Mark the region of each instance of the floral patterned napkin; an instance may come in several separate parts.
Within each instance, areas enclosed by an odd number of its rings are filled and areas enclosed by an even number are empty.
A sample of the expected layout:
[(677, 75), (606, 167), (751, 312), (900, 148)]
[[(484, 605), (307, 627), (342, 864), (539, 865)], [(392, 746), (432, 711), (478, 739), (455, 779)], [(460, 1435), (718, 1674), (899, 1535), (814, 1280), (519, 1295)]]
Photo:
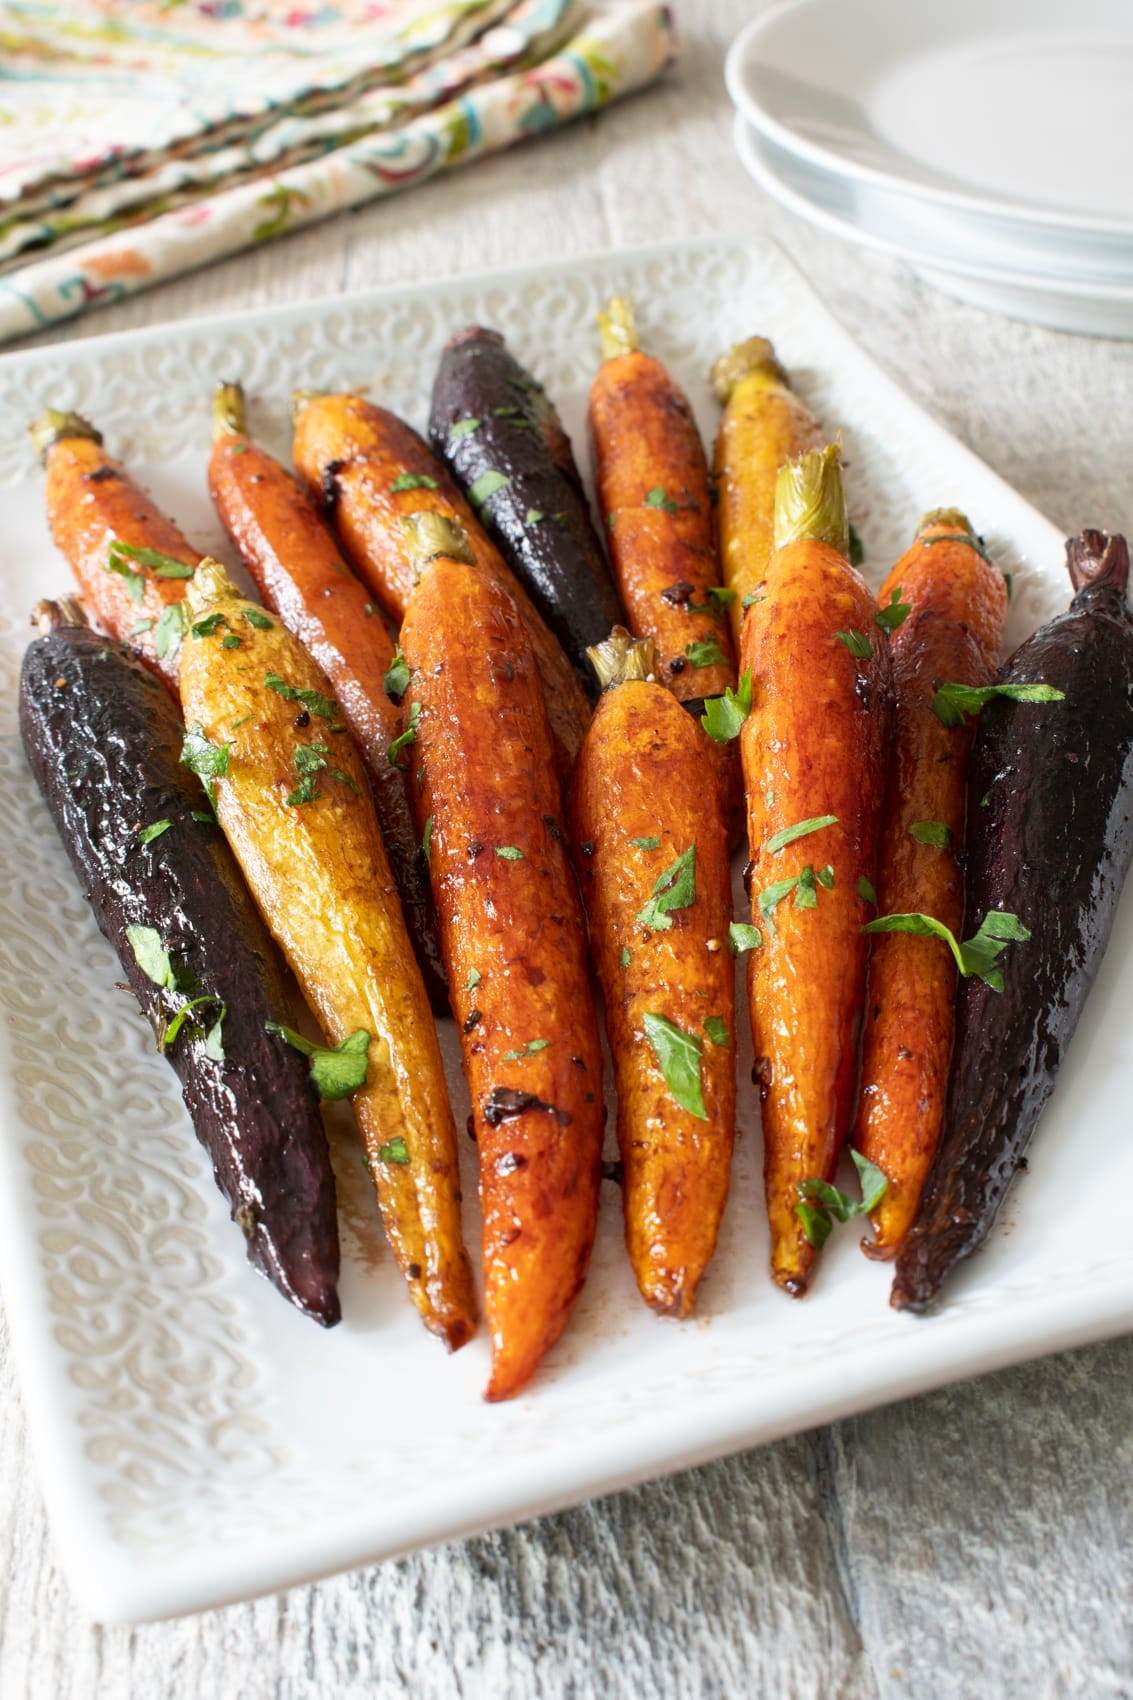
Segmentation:
[(656, 78), (673, 57), (674, 31), (668, 8), (658, 0), (612, 0), (598, 8), (582, 0), (348, 0), (337, 5), (271, 0), (0, 0), (0, 341), (5, 341), (341, 210), (387, 194), (596, 109)]

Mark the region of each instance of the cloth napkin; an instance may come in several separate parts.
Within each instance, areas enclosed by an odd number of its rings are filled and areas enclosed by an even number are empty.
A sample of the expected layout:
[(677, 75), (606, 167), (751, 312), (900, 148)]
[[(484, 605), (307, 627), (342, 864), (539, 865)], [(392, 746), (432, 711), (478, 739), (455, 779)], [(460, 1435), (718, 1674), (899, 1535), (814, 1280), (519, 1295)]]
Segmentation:
[(0, 0), (0, 341), (6, 341), (347, 208), (391, 193), (598, 109), (655, 79), (672, 59), (676, 44), (670, 10), (657, 0), (417, 0), (347, 0), (337, 5), (263, 0)]

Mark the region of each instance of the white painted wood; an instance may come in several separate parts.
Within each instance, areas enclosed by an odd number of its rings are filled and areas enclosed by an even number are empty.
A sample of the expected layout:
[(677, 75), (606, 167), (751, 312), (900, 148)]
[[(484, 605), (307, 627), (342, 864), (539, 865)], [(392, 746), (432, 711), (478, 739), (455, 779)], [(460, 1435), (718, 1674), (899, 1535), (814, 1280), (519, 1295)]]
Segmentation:
[[(0, 1694), (7, 1700), (313, 1700), (412, 1695), (414, 1700), (740, 1700), (953, 1700), (1133, 1697), (1133, 1341), (1126, 1340), (1033, 1365), (864, 1417), (516, 1530), (179, 1623), (100, 1631), (78, 1618), (52, 1563), (11, 1369), (0, 1348)], [(1133, 345), (1073, 338), (989, 317), (938, 295), (896, 267), (819, 236), (763, 203), (733, 157), (720, 69), (724, 46), (753, 9), (749, 0), (684, 0), (684, 59), (665, 85), (576, 130), (82, 320), (69, 334), (87, 335), (206, 311), (590, 249), (686, 233), (773, 228), (869, 349), (947, 424), (1060, 525), (1133, 529), (1133, 483), (1129, 478)]]

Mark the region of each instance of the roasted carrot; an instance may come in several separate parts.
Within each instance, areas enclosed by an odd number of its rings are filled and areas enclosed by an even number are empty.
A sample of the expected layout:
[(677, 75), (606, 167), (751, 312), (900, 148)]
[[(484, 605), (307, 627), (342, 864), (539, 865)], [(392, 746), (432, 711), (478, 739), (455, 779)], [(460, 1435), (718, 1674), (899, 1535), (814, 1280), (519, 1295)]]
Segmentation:
[(560, 1333), (583, 1281), (595, 1233), (604, 1118), (601, 1051), (586, 959), (584, 922), (560, 824), (561, 800), (537, 670), (524, 622), (500, 580), (470, 562), (468, 541), (452, 521), (430, 513), (410, 522), (415, 533), (411, 554), (422, 573), (402, 625), (402, 646), (412, 671), (406, 698), (416, 734), (410, 760), (472, 1105), (472, 1126), (479, 1150), (485, 1299), (493, 1359), (487, 1397), (501, 1400), (520, 1390)]
[[(618, 586), (634, 635), (655, 641), (658, 677), (699, 718), (706, 700), (736, 684), (735, 660), (726, 610), (736, 594), (721, 584), (707, 462), (689, 402), (660, 361), (639, 351), (631, 306), (624, 298), (614, 298), (599, 319), (602, 363), (590, 389), (589, 419), (600, 508), (606, 519), (608, 546)], [(710, 744), (726, 815), (737, 839), (742, 831), (742, 803), (738, 754), (731, 745)]]
[(391, 413), (356, 396), (300, 393), (296, 398), (293, 459), (300, 477), (319, 500), (336, 531), (350, 564), (388, 613), (400, 622), (415, 586), (415, 570), (406, 552), (403, 520), (414, 513), (432, 511), (458, 522), (468, 541), (468, 547), (479, 568), (505, 585), (525, 622), (543, 683), (547, 713), (568, 767), (574, 761), (591, 709), (571, 662), (479, 524), (447, 471), (416, 432)]
[(345, 566), (339, 546), (323, 522), (311, 498), (286, 469), (247, 435), (243, 392), (239, 384), (220, 384), (214, 401), (214, 442), (208, 472), (210, 494), (218, 513), (260, 593), (327, 676), (366, 765), (383, 838), (415, 950), (433, 1006), (442, 1012), (447, 1006), (447, 994), (426, 870), (413, 824), (404, 771), (389, 762), (386, 751), (402, 730), (401, 683), (395, 675), (388, 689), (385, 681), (396, 651), (371, 594)]
[(603, 690), (576, 766), (573, 787), (572, 830), (615, 1073), (627, 1249), (642, 1298), (655, 1310), (686, 1317), (715, 1245), (729, 1184), (735, 1122), (734, 970), (728, 942), (731, 908), (728, 843), (720, 801), (706, 781), (712, 758), (710, 742), (668, 690), (652, 676), (653, 643), (617, 631), (591, 654)]
[(461, 1235), (456, 1139), (437, 1038), (419, 968), (413, 956), (362, 765), (326, 678), (280, 621), (240, 597), (219, 562), (202, 562), (186, 594), (193, 624), (182, 648), (181, 689), (187, 733), (184, 760), (204, 777), (215, 811), (262, 913), (334, 1048), (324, 1067), (344, 1072), (361, 1059), (351, 1089), (389, 1241), (425, 1324), (456, 1349), (474, 1330), (474, 1297)]
[[(846, 558), (847, 530), (837, 449), (830, 447), (786, 464), (779, 475), (775, 507), (775, 551), (767, 567), (763, 598), (751, 606), (745, 623), (741, 666), (751, 679), (751, 706), (740, 735), (747, 804), (752, 914), (763, 940), (749, 958), (749, 996), (763, 1123), (765, 1179), (775, 1281), (794, 1297), (805, 1293), (814, 1256), (800, 1183), (832, 1178), (853, 1112), (859, 1019), (864, 991), (867, 941), (860, 929), (870, 917), (890, 711), (889, 661), (870, 592)], [(850, 631), (865, 634), (861, 645), (846, 643)]]
[(724, 585), (736, 593), (729, 610), (736, 647), (740, 648), (745, 599), (758, 593), (774, 547), (773, 520), (777, 474), (784, 462), (822, 443), (821, 428), (796, 394), (769, 341), (757, 336), (734, 346), (712, 368), (712, 382), (724, 409), (716, 439), (713, 471), (717, 496), (717, 514)]
[[(927, 913), (960, 937), (963, 918), (963, 880), (958, 857), (963, 846), (968, 761), (976, 720), (947, 728), (933, 711), (934, 689), (942, 680), (984, 686), (994, 678), (1008, 598), (1003, 574), (988, 560), (965, 515), (955, 510), (936, 510), (923, 516), (913, 544), (892, 569), (880, 592), (881, 618), (890, 625), (907, 609), (890, 642), (895, 703), (894, 742), (885, 800), (877, 882), (878, 914)], [(889, 1186), (873, 1215), (876, 1237), (861, 1242), (871, 1257), (890, 1258), (899, 1251), (916, 1213), (925, 1178), (940, 1138), (953, 1032), (957, 972), (951, 954), (939, 941), (889, 932), (875, 937), (869, 966), (860, 1097), (853, 1145), (885, 1174)]]
[(160, 675), (175, 694), (178, 687), (178, 652), (184, 629), (182, 604), (186, 583), (202, 556), (104, 449), (100, 432), (78, 414), (50, 409), (31, 427), (33, 439), (43, 458), (47, 474), (46, 505), (53, 538), (70, 565), (85, 602), (99, 628), (117, 639), (134, 645), (145, 664)]

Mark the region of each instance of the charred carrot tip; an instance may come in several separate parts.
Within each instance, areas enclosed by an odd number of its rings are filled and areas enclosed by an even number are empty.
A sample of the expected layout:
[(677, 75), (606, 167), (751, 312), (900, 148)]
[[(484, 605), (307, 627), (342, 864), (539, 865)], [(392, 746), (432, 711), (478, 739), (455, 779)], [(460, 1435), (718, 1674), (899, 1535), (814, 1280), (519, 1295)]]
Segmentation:
[(36, 603), (31, 612), (30, 623), (42, 636), (65, 627), (85, 626), (89, 623), (78, 599), (65, 595), (52, 599), (43, 599)]
[(766, 338), (757, 336), (736, 344), (716, 361), (711, 370), (711, 381), (720, 403), (726, 406), (740, 381), (750, 375), (759, 374), (771, 382), (789, 387), (789, 378), (777, 358), (772, 343)]
[(214, 440), (229, 434), (244, 434), (246, 430), (246, 414), (245, 397), (242, 385), (235, 381), (222, 381), (217, 387), (214, 393), (212, 412)]
[(653, 676), (656, 656), (656, 644), (652, 638), (634, 639), (624, 627), (615, 626), (609, 637), (598, 644), (587, 648), (586, 655), (598, 679), (600, 689), (604, 691), (631, 680), (647, 680)]
[(610, 299), (604, 312), (600, 311), (597, 317), (601, 353), (604, 361), (624, 354), (636, 352), (638, 348), (633, 305), (628, 297), (615, 296)]
[(98, 444), (102, 443), (102, 434), (77, 412), (49, 408), (28, 427), (36, 450), (42, 459), (56, 442), (66, 438), (85, 438)]
[(840, 445), (832, 443), (786, 462), (779, 471), (776, 483), (774, 510), (774, 545), (777, 550), (795, 541), (812, 540), (827, 542), (844, 555), (848, 549), (848, 526), (840, 464)]
[(927, 511), (919, 520), (915, 531), (918, 537), (935, 528), (945, 528), (967, 534), (971, 534), (971, 524), (965, 513), (957, 508), (940, 508)]

